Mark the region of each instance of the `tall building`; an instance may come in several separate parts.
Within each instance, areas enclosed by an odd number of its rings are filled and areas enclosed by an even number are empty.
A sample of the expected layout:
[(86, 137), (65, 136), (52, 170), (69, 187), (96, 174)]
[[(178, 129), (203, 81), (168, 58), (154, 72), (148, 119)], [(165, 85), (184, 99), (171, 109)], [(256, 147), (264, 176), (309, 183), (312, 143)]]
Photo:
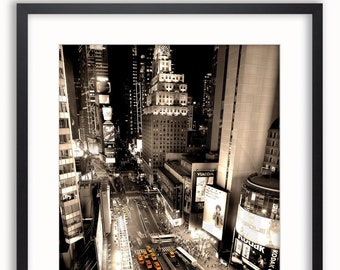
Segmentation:
[(226, 78), (224, 96), (224, 105), (221, 109), (223, 116), (219, 155), (219, 160), (217, 178), (217, 185), (230, 193), (228, 211), (228, 218), (224, 225), (224, 231), (223, 244), (226, 249), (231, 249), (232, 237), (237, 213), (242, 186), (245, 180), (250, 175), (255, 172), (259, 172), (263, 166), (268, 132), (274, 120), (279, 117), (279, 46), (255, 46), (248, 45), (242, 46), (232, 45), (225, 51), (228, 55), (222, 56), (228, 60), (224, 62), (226, 74), (221, 76)]
[(279, 263), (280, 259), (280, 208), (279, 181), (278, 179), (266, 176), (260, 176), (249, 176), (242, 188), (238, 208), (236, 224), (234, 234), (231, 262), (237, 269), (247, 267), (246, 269), (271, 269), (276, 270), (280, 269)]
[(207, 73), (204, 77), (203, 82), (203, 90), (202, 109), (202, 114), (205, 115), (210, 118), (213, 114), (213, 102), (212, 97), (213, 99), (213, 94), (212, 89), (213, 91), (212, 82), (212, 75), (211, 73)]
[(268, 132), (267, 140), (264, 159), (263, 166), (264, 171), (268, 171), (269, 174), (278, 174), (279, 172), (280, 148), (280, 141), (279, 118), (272, 123), (272, 124)]
[(193, 131), (195, 130), (194, 125), (194, 102), (192, 97), (188, 96), (188, 101), (187, 105), (188, 111), (188, 131)]
[(111, 91), (111, 87), (108, 75), (108, 63), (107, 46), (103, 45), (82, 45), (78, 47), (79, 59), (79, 74), (80, 78), (79, 82), (81, 91), (81, 106), (80, 119), (81, 133), (80, 135), (81, 139), (89, 144), (97, 143), (100, 152), (104, 152), (103, 129), (103, 124), (102, 107), (109, 106), (109, 97), (108, 95)]
[(163, 165), (165, 161), (165, 157), (166, 153), (176, 153), (185, 152), (187, 147), (188, 115), (188, 102), (187, 85), (184, 81), (184, 74), (173, 74), (172, 67), (170, 46), (164, 45), (156, 45), (154, 49), (153, 62), (153, 76), (146, 102), (146, 106), (143, 111), (142, 122), (142, 127), (143, 145), (142, 156), (146, 172), (149, 176), (149, 181), (153, 182), (153, 177), (157, 172), (157, 168)]
[(132, 138), (138, 138), (139, 122), (141, 122), (141, 86), (138, 80), (138, 50), (136, 45), (131, 46), (132, 60), (132, 82), (131, 86), (129, 90), (129, 137)]
[(220, 45), (214, 47), (214, 54), (212, 62), (211, 86), (210, 91), (210, 108), (212, 114), (210, 118), (208, 118), (208, 128), (207, 141), (206, 145), (208, 150), (211, 154), (218, 153), (220, 145), (222, 128), (222, 122), (224, 106), (224, 99), (226, 88), (226, 82), (228, 58), (228, 51), (229, 47), (226, 45)]
[[(232, 255), (230, 259), (230, 263), (236, 266), (245, 265), (251, 269), (279, 269), (280, 251), (280, 208), (279, 155), (279, 117), (272, 124), (268, 132), (265, 149), (264, 163), (260, 174), (255, 173), (249, 176), (242, 186), (239, 202), (236, 221), (233, 238)], [(249, 227), (250, 223), (258, 225)]]
[(62, 46), (59, 46), (59, 203), (62, 231), (60, 238), (69, 245), (68, 251), (63, 253), (63, 257), (65, 265), (69, 265), (73, 255), (73, 244), (84, 237), (83, 221), (82, 217), (77, 179), (75, 160), (72, 147), (72, 137), (70, 113), (65, 68), (63, 50)]
[(142, 118), (143, 108), (145, 107), (146, 103), (147, 90), (149, 89), (152, 77), (152, 51), (151, 47), (147, 46), (140, 46), (134, 45), (131, 47), (132, 59), (132, 82), (129, 93), (129, 137), (132, 139), (136, 139), (141, 138), (142, 134)]

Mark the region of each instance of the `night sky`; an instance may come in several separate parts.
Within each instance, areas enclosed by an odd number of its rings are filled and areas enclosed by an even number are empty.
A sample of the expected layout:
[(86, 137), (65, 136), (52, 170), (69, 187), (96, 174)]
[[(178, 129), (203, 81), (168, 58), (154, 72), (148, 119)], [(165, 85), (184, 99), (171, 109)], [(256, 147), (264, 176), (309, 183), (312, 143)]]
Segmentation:
[[(212, 59), (214, 49), (214, 45), (170, 45), (172, 52), (172, 62), (174, 65), (173, 69), (174, 73), (184, 74), (185, 81), (188, 85), (188, 94), (193, 97), (193, 100), (201, 103), (203, 90), (203, 79), (206, 73), (211, 73)], [(112, 87), (111, 102), (113, 109), (114, 117), (123, 118), (127, 111), (128, 107), (127, 101), (124, 95), (131, 84), (132, 69), (131, 46), (127, 45), (108, 45), (109, 78)], [(67, 58), (74, 62), (74, 69), (75, 77), (77, 77), (77, 46), (68, 45), (64, 47), (65, 58)], [(149, 46), (154, 47), (154, 45)]]

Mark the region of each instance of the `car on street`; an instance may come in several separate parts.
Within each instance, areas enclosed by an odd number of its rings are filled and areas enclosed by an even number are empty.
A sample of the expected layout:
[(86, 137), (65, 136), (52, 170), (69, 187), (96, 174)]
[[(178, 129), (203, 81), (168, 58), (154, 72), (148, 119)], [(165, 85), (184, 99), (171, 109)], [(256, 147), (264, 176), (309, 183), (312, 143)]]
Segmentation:
[(158, 261), (154, 261), (154, 266), (156, 270), (161, 270), (162, 269), (159, 262)]
[(140, 254), (137, 255), (137, 259), (139, 263), (140, 264), (144, 264), (144, 260), (142, 255)]
[(156, 257), (155, 253), (151, 252), (153, 253), (150, 253), (150, 255), (153, 261), (156, 261), (157, 259), (157, 255)]
[(148, 259), (149, 257), (147, 252), (145, 250), (143, 253), (144, 259)]
[(146, 267), (149, 269), (152, 269), (152, 264), (150, 260), (146, 260), (145, 263), (146, 263)]
[(175, 258), (175, 254), (174, 251), (169, 251), (169, 255), (171, 258)]
[(148, 253), (153, 253), (153, 249), (149, 246), (147, 244), (146, 249)]

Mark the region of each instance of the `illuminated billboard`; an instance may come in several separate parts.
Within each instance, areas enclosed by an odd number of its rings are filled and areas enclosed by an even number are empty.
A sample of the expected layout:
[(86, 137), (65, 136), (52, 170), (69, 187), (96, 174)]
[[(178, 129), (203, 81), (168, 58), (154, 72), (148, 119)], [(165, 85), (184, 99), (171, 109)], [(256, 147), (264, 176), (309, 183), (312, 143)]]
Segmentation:
[(217, 239), (222, 240), (223, 227), (224, 223), (224, 216), (226, 208), (227, 200), (227, 192), (218, 189), (207, 185), (205, 191), (205, 199), (203, 217), (203, 221), (202, 228), (217, 238)]
[(116, 163), (116, 159), (113, 157), (114, 158), (106, 157), (105, 159), (105, 163), (110, 164)]
[(192, 212), (191, 211), (192, 195), (191, 183), (187, 181), (185, 181), (184, 196), (184, 201), (183, 210), (188, 213)]
[(234, 243), (232, 255), (231, 260), (232, 264), (244, 265), (245, 264), (251, 267), (251, 269), (264, 269), (279, 270), (279, 249), (266, 247), (250, 240), (244, 237), (236, 231), (234, 237)]
[(98, 142), (90, 141), (88, 143), (88, 149), (91, 154), (98, 155), (99, 153), (99, 147)]
[(279, 249), (280, 245), (280, 221), (268, 218), (262, 217), (247, 211), (240, 206), (239, 206), (236, 223), (236, 228), (235, 226), (236, 231), (240, 233), (241, 235), (254, 242), (267, 247)]
[(195, 202), (204, 202), (205, 198), (205, 194), (206, 186), (209, 185), (213, 185), (216, 171), (212, 170), (207, 170), (209, 171), (199, 171), (195, 172), (196, 176), (196, 185), (195, 198)]
[(137, 151), (140, 152), (142, 151), (142, 139), (137, 139), (136, 141), (137, 147)]
[(107, 147), (109, 148), (105, 148), (104, 153), (105, 151), (105, 162), (109, 164), (116, 163), (115, 154), (115, 149), (111, 147)]
[(110, 99), (109, 95), (104, 95), (100, 94), (99, 96), (98, 94), (98, 103), (101, 104), (108, 104), (110, 103)]
[[(106, 81), (105, 79), (101, 79), (101, 80), (96, 82), (96, 89), (98, 93), (110, 93), (111, 91), (111, 87), (110, 82)], [(97, 78), (98, 80), (98, 77)]]
[(73, 153), (73, 157), (83, 157), (85, 152), (84, 149), (84, 144), (81, 140), (77, 139), (78, 140), (72, 140), (72, 147)]
[(105, 121), (103, 125), (103, 136), (104, 142), (110, 142), (115, 141), (115, 129), (113, 123), (109, 121)]
[(255, 269), (268, 269), (279, 270), (280, 229), (280, 221), (278, 220), (260, 216), (256, 214), (247, 211), (240, 206), (239, 205), (236, 223), (232, 257), (231, 261), (235, 264), (245, 264)]
[[(102, 107), (102, 111), (103, 117), (105, 121), (110, 121), (112, 118), (112, 107), (110, 106), (108, 107)], [(111, 122), (107, 124), (112, 124)]]
[(103, 239), (102, 220), (101, 215), (101, 211), (98, 211), (98, 219), (96, 231), (96, 235), (95, 239), (97, 260), (99, 269), (102, 269), (103, 259), (103, 243), (104, 243)]
[(111, 155), (111, 156), (115, 155), (115, 149), (111, 147), (107, 147), (109, 148), (106, 148), (105, 147), (104, 152), (106, 156)]

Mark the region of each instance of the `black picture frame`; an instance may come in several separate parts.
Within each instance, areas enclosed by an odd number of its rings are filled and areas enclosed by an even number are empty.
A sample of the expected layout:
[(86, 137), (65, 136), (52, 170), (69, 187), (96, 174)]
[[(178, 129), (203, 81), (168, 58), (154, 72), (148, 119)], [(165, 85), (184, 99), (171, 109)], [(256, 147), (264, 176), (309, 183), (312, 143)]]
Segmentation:
[(312, 210), (312, 260), (313, 270), (321, 270), (323, 266), (323, 222), (323, 169), (322, 165), (323, 157), (322, 152), (323, 148), (322, 144), (323, 138), (322, 101), (323, 93), (322, 89), (323, 79), (323, 8), (322, 4), (193, 4), (164, 4), (159, 3), (137, 4), (42, 4), (27, 4), (19, 3), (17, 7), (17, 136), (17, 157), (17, 207), (17, 233), (17, 269), (21, 270), (28, 269), (28, 160), (28, 121), (27, 116), (28, 110), (28, 16), (32, 14), (211, 14), (308, 14), (312, 16), (312, 105), (313, 110), (312, 119), (312, 174), (312, 197), (313, 201)]

